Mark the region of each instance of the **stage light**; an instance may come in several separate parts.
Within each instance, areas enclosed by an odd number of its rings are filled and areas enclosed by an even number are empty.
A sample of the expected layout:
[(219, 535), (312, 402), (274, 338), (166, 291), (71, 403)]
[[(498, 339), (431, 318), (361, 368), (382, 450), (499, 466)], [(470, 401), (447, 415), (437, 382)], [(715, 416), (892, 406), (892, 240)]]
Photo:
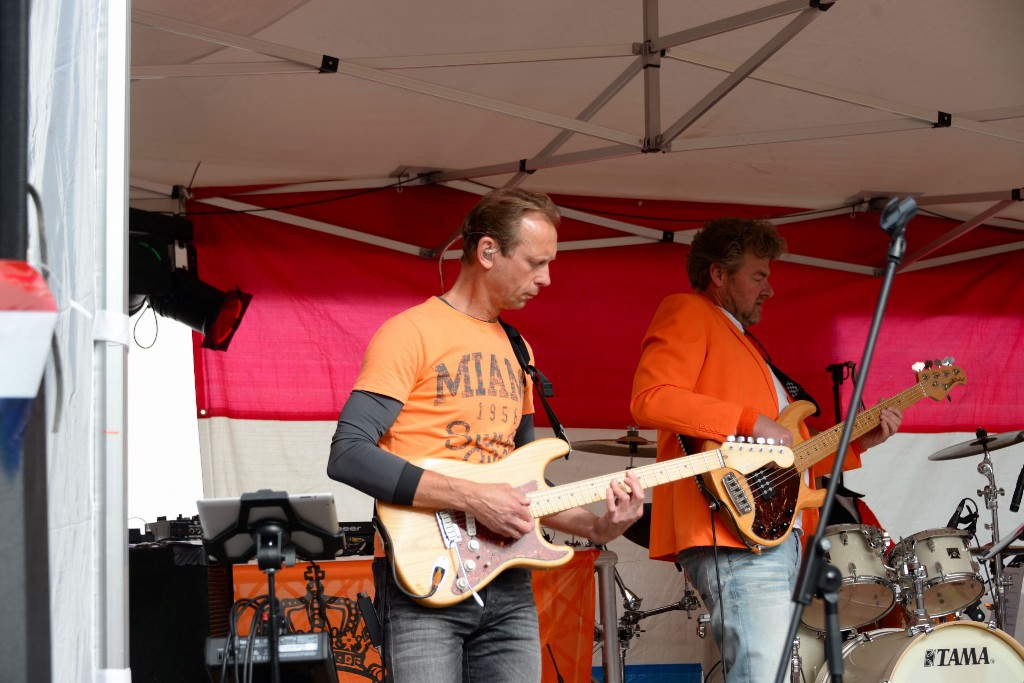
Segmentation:
[(237, 288), (225, 292), (199, 279), (196, 274), (195, 248), (192, 244), (192, 223), (179, 216), (167, 216), (130, 208), (129, 224), (129, 314), (134, 315), (148, 302), (157, 314), (179, 321), (205, 336), (202, 347), (214, 350), (226, 350), (253, 297)]

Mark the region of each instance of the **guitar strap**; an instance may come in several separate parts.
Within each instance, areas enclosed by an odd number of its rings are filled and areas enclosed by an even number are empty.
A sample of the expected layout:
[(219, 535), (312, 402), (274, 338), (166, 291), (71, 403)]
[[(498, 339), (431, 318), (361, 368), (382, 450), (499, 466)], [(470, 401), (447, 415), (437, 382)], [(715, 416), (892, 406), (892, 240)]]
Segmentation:
[(529, 354), (524, 340), (516, 328), (499, 318), (498, 321), (507, 334), (518, 361), (525, 372), (531, 377), (552, 429), (556, 437), (561, 439), (567, 443), (571, 444), (560, 422), (546, 399), (554, 396), (553, 386), (546, 376), (529, 362)]
[(756, 337), (747, 330), (744, 330), (744, 334), (754, 343), (759, 350), (762, 358), (782, 384), (787, 393), (795, 400), (803, 400), (807, 401), (815, 406), (815, 412), (811, 415), (816, 416), (820, 416), (820, 407), (817, 401), (798, 383), (778, 368), (772, 361), (770, 355), (766, 349)]

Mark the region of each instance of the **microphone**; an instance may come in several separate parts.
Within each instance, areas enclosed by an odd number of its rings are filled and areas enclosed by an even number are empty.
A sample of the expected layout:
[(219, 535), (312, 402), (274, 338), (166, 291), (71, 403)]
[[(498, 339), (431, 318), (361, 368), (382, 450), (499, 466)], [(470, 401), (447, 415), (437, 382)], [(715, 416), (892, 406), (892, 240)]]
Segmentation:
[(954, 513), (947, 523), (946, 528), (956, 528), (962, 520), (960, 516), (965, 506), (967, 498), (963, 498), (959, 503)]
[(902, 230), (905, 226), (907, 222), (917, 214), (917, 202), (911, 197), (907, 197), (902, 200), (894, 196), (887, 204), (882, 213), (880, 224), (881, 228), (886, 232), (891, 234), (896, 230)]
[(1011, 500), (1009, 508), (1011, 512), (1017, 513), (1021, 503), (1022, 495), (1024, 495), (1024, 466), (1017, 478), (1016, 485)]

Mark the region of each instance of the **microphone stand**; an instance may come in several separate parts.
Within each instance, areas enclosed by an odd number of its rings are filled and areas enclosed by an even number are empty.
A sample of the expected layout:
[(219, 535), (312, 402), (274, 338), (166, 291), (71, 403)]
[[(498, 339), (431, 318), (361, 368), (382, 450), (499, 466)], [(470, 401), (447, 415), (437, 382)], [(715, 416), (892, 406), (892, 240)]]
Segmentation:
[[(807, 550), (793, 599), (795, 603), (785, 643), (794, 643), (803, 611), (816, 593), (820, 593), (824, 602), (826, 632), (825, 637), (826, 658), (832, 683), (842, 683), (843, 669), (838, 611), (838, 592), (842, 579), (838, 569), (823, 560), (830, 547), (830, 542), (816, 531), (808, 540)], [(860, 365), (862, 371), (856, 379), (847, 415), (855, 415), (859, 405), (895, 271), (905, 252), (905, 232), (907, 223), (916, 214), (917, 204), (911, 196), (901, 200), (894, 197), (889, 202), (881, 215), (881, 228), (891, 235), (881, 289)], [(829, 519), (855, 420), (850, 419), (845, 422), (820, 515), (822, 520)], [(791, 660), (789, 651), (783, 653), (776, 674), (776, 683), (784, 683)]]

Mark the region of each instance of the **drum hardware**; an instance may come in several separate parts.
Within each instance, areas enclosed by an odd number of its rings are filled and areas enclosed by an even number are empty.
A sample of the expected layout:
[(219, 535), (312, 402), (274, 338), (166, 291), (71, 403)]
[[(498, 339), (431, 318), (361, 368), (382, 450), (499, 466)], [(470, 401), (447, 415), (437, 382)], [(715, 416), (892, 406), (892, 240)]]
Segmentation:
[[(984, 525), (992, 534), (992, 544), (997, 545), (1000, 538), (998, 519), (998, 497), (1005, 494), (1004, 490), (997, 486), (990, 451), (998, 450), (1024, 441), (1024, 431), (1009, 432), (999, 435), (989, 435), (984, 428), (978, 428), (976, 432), (977, 440), (949, 447), (936, 452), (929, 456), (929, 460), (941, 461), (983, 454), (983, 458), (977, 469), (979, 473), (986, 477), (988, 483), (984, 488), (977, 490), (977, 495), (984, 499), (986, 508), (990, 511), (992, 521)], [(998, 629), (1003, 627), (1006, 597), (1006, 583), (1003, 578), (1003, 561), (1001, 553), (996, 553), (982, 561), (991, 560), (992, 594), (994, 604), (991, 616), (991, 624)]]
[[(639, 637), (644, 631), (640, 626), (640, 621), (649, 617), (671, 611), (682, 610), (687, 612), (687, 618), (692, 620), (692, 612), (700, 608), (700, 603), (692, 589), (687, 586), (681, 599), (675, 603), (648, 610), (640, 610), (643, 598), (635, 594), (626, 586), (617, 569), (613, 568), (614, 581), (623, 599), (623, 614), (619, 619), (617, 628), (619, 663), (620, 671), (624, 671), (625, 661), (632, 640)], [(711, 616), (705, 613), (698, 617), (698, 635), (703, 638), (706, 625)], [(600, 640), (602, 632), (595, 627), (595, 639)]]
[[(693, 591), (686, 589), (682, 598), (675, 603), (649, 610), (626, 609), (619, 623), (620, 642), (623, 646), (623, 656), (630, 640), (637, 637), (645, 631), (638, 626), (641, 619), (670, 611), (683, 610), (687, 612), (687, 618), (692, 619), (692, 612), (699, 608), (699, 603)], [(698, 632), (701, 628), (701, 624), (698, 620)]]
[[(996, 486), (994, 470), (990, 456), (989, 444), (992, 442), (984, 429), (980, 428), (976, 432), (979, 442), (983, 452), (983, 458), (977, 469), (989, 482), (984, 488), (977, 491), (978, 496), (984, 498), (986, 508), (991, 511), (992, 519), (991, 524), (985, 524), (985, 528), (991, 531), (993, 543), (1000, 538), (998, 523), (998, 496), (1004, 495), (1003, 489)], [(1002, 628), (1005, 598), (1002, 574), (1003, 563), (1001, 556), (993, 559), (991, 566), (993, 599), (995, 608), (992, 613), (993, 625), (998, 628)]]
[(800, 653), (800, 642), (798, 638), (793, 641), (791, 658), (790, 663), (790, 679), (791, 683), (802, 683), (803, 662)]
[(711, 617), (709, 613), (704, 613), (698, 616), (698, 620), (696, 634), (699, 638), (704, 639), (707, 634), (707, 628), (710, 623)]
[(923, 632), (927, 633), (932, 631), (934, 627), (925, 605), (925, 579), (927, 575), (927, 571), (920, 563), (916, 557), (910, 557), (903, 566), (906, 575), (910, 577), (914, 585), (914, 596), (916, 604), (914, 611), (909, 614), (910, 620), (907, 630), (908, 634), (912, 635)]

